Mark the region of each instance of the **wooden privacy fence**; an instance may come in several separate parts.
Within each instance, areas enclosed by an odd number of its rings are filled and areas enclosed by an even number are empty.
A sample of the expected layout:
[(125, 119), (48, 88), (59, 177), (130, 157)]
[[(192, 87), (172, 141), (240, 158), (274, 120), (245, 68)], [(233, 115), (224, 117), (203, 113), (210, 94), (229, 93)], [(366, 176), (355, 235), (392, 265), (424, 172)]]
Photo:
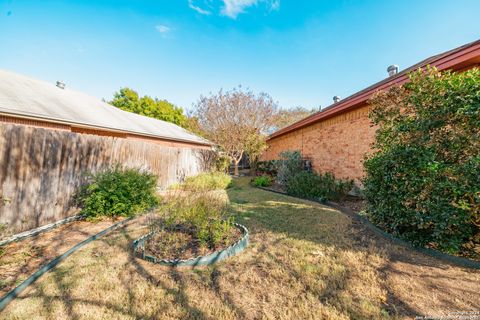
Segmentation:
[(11, 124), (0, 124), (0, 227), (10, 234), (41, 226), (75, 214), (79, 210), (73, 205), (72, 197), (89, 172), (93, 173), (118, 163), (124, 166), (148, 170), (158, 176), (158, 186), (163, 188), (188, 176), (194, 175), (209, 169), (208, 159), (213, 151), (191, 147), (170, 147), (151, 142), (110, 137), (88, 135), (64, 131), (43, 129)]

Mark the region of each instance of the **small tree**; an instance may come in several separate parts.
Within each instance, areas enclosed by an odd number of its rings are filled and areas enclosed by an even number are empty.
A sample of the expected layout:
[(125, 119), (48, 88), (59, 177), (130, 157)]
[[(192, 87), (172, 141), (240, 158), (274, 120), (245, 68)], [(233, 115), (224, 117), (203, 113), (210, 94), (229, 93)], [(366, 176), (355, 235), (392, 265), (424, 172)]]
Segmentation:
[(216, 143), (231, 157), (235, 166), (235, 175), (239, 174), (238, 169), (238, 165), (244, 153), (248, 152), (250, 156), (258, 157), (265, 147), (265, 134), (271, 126), (273, 116), (277, 108), (276, 104), (268, 94), (262, 93), (256, 95), (250, 90), (245, 91), (240, 87), (227, 91), (220, 90), (217, 94), (211, 94), (209, 97), (201, 96), (195, 107), (195, 115), (198, 119), (200, 125), (207, 138)]
[(268, 146), (266, 142), (265, 135), (259, 135), (255, 134), (247, 138), (247, 142), (245, 146), (245, 152), (248, 154), (249, 158), (250, 166), (253, 173), (256, 170), (257, 164), (262, 154), (267, 148)]

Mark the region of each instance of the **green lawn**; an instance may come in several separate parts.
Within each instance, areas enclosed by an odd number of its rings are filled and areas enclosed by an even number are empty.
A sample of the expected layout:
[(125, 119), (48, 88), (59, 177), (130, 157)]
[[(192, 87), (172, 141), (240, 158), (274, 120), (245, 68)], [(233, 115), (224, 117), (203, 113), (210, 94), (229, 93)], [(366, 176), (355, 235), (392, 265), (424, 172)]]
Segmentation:
[(413, 306), (408, 309), (392, 297), (391, 283), (385, 278), (385, 268), (389, 262), (385, 250), (368, 240), (352, 223), (350, 218), (335, 210), (318, 204), (251, 188), (246, 177), (235, 181), (234, 186), (227, 191), (237, 221), (246, 225), (251, 233), (251, 243), (244, 252), (215, 266), (192, 269), (160, 267), (132, 257), (130, 247), (132, 240), (146, 232), (145, 219), (140, 218), (133, 223), (89, 245), (73, 255), (44, 277), (8, 306), (1, 317), (7, 319), (179, 319), (375, 319), (392, 318), (396, 310), (413, 312)]

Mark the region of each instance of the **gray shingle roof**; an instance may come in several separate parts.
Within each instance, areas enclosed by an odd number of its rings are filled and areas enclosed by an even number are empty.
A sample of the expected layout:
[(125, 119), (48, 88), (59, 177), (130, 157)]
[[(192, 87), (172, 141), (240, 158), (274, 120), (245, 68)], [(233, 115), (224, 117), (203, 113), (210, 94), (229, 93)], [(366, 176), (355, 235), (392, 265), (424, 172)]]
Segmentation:
[(47, 121), (51, 121), (84, 126), (101, 130), (113, 130), (127, 133), (144, 135), (157, 138), (178, 141), (198, 143), (211, 145), (211, 142), (199, 137), (176, 125), (171, 123), (124, 111), (98, 99), (68, 88), (60, 89), (54, 84), (29, 78), (24, 76), (2, 70), (0, 70), (0, 114), (15, 115)]

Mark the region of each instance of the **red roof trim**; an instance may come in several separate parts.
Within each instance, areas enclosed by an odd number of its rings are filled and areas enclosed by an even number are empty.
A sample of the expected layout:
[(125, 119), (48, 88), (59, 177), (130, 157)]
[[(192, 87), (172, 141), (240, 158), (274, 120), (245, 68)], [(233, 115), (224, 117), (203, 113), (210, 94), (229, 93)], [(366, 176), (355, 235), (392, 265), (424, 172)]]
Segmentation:
[(387, 78), (342, 100), (341, 101), (326, 108), (322, 111), (316, 113), (291, 125), (271, 134), (268, 139), (269, 140), (276, 138), (280, 136), (315, 123), (341, 113), (348, 111), (357, 107), (364, 103), (369, 99), (371, 95), (377, 91), (382, 90), (394, 85), (400, 85), (408, 81), (408, 73), (419, 68), (422, 68), (428, 65), (434, 66), (440, 70), (451, 69), (476, 57), (480, 57), (480, 40), (468, 44), (429, 58), (417, 64), (406, 69), (395, 76)]

